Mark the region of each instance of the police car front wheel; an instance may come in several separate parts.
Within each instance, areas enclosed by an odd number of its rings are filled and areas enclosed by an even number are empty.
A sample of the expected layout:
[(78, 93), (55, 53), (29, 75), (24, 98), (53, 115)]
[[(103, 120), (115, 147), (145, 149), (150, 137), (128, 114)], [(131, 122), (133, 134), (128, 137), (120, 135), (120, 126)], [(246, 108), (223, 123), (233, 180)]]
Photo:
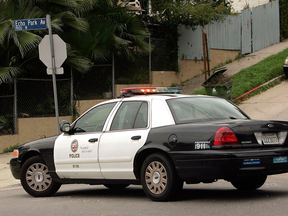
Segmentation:
[(29, 158), (23, 165), (21, 171), (21, 183), (26, 192), (35, 197), (38, 197), (49, 196), (57, 192), (61, 185), (60, 184), (55, 182), (50, 175), (44, 161), (41, 156), (36, 156)]
[(141, 181), (143, 189), (145, 193), (151, 200), (156, 201), (165, 201), (169, 200), (176, 199), (179, 194), (178, 192), (182, 189), (183, 185), (183, 181), (179, 177), (175, 169), (172, 161), (167, 157), (165, 155), (156, 153), (151, 155), (147, 157), (142, 166), (141, 173)]

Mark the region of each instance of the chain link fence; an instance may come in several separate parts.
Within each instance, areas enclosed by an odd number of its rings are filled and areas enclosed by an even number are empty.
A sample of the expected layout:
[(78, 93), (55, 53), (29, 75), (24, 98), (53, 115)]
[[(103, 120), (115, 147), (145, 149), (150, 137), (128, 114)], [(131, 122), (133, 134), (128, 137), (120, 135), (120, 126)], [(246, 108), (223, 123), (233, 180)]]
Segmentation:
[(153, 49), (151, 55), (151, 70), (154, 71), (177, 71), (178, 69), (178, 52), (177, 43), (175, 42), (172, 43), (171, 40), (158, 38), (151, 38), (151, 41)]
[[(17, 79), (16, 90), (17, 88), (17, 113), (18, 117), (48, 117), (55, 116), (54, 96), (53, 91), (53, 84), (52, 80), (42, 79)], [(64, 116), (71, 115), (72, 111), (71, 102), (71, 79), (57, 79), (57, 86), (59, 114), (60, 116)]]
[(8, 95), (4, 96), (0, 96), (0, 135), (6, 135), (13, 134), (15, 133), (14, 120), (14, 95)]
[[(12, 95), (0, 96), (0, 135), (6, 135), (13, 134), (17, 133), (17, 118), (44, 117), (51, 117), (55, 116), (54, 96), (53, 89), (53, 84), (52, 79), (25, 79), (21, 78), (14, 81), (14, 94)], [(59, 114), (61, 116), (66, 116), (75, 114), (74, 104), (73, 99), (72, 83), (71, 79), (57, 79), (57, 91)]]

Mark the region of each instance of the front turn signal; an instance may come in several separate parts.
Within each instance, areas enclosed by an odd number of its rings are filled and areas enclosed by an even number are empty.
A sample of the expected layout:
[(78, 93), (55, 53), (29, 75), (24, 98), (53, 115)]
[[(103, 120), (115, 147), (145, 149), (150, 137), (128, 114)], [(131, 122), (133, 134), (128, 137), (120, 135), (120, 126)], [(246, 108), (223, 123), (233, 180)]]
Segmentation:
[(19, 154), (19, 150), (17, 149), (16, 148), (13, 152), (13, 158), (18, 158)]

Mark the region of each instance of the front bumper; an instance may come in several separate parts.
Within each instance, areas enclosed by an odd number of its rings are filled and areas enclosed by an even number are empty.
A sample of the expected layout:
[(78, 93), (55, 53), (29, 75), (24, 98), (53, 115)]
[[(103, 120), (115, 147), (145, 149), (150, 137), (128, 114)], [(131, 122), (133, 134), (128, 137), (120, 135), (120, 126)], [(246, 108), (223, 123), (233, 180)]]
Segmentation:
[(217, 179), (222, 179), (231, 180), (239, 177), (240, 176), (247, 176), (270, 175), (288, 172), (288, 149), (281, 149), (267, 150), (259, 149), (257, 150), (243, 151), (211, 150), (195, 152), (188, 154), (184, 152), (180, 153), (175, 153), (171, 155), (175, 163), (176, 169), (181, 179), (187, 182), (194, 183), (210, 181)]
[(10, 161), (10, 169), (12, 174), (15, 179), (20, 179), (20, 170), (21, 166), (20, 168), (20, 163), (19, 163), (17, 158), (12, 158)]

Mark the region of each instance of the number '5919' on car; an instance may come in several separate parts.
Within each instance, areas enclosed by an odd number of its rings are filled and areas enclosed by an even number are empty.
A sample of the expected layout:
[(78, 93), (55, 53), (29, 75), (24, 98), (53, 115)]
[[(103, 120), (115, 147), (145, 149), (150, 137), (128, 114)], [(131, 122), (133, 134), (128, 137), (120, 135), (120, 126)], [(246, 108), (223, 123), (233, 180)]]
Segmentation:
[(87, 111), (70, 125), (66, 120), (60, 123), (61, 135), (35, 141), (19, 146), (14, 152), (11, 162), (11, 170), (14, 177), (21, 180), (23, 188), (32, 196), (48, 196), (54, 194), (60, 188), (61, 184), (78, 183), (84, 183), (93, 185), (102, 184), (111, 189), (122, 189), (131, 184), (142, 184), (143, 190), (149, 198), (155, 201), (171, 200), (176, 198), (182, 188), (184, 183), (193, 184), (202, 182), (211, 183), (219, 179), (223, 179), (231, 182), (233, 186), (240, 190), (255, 190), (264, 184), (268, 175), (288, 172), (288, 142), (287, 138), (288, 122), (282, 121), (252, 120), (236, 106), (227, 100), (210, 96), (174, 94), (180, 91), (176, 88), (129, 88), (122, 89), (123, 97), (98, 104)]

